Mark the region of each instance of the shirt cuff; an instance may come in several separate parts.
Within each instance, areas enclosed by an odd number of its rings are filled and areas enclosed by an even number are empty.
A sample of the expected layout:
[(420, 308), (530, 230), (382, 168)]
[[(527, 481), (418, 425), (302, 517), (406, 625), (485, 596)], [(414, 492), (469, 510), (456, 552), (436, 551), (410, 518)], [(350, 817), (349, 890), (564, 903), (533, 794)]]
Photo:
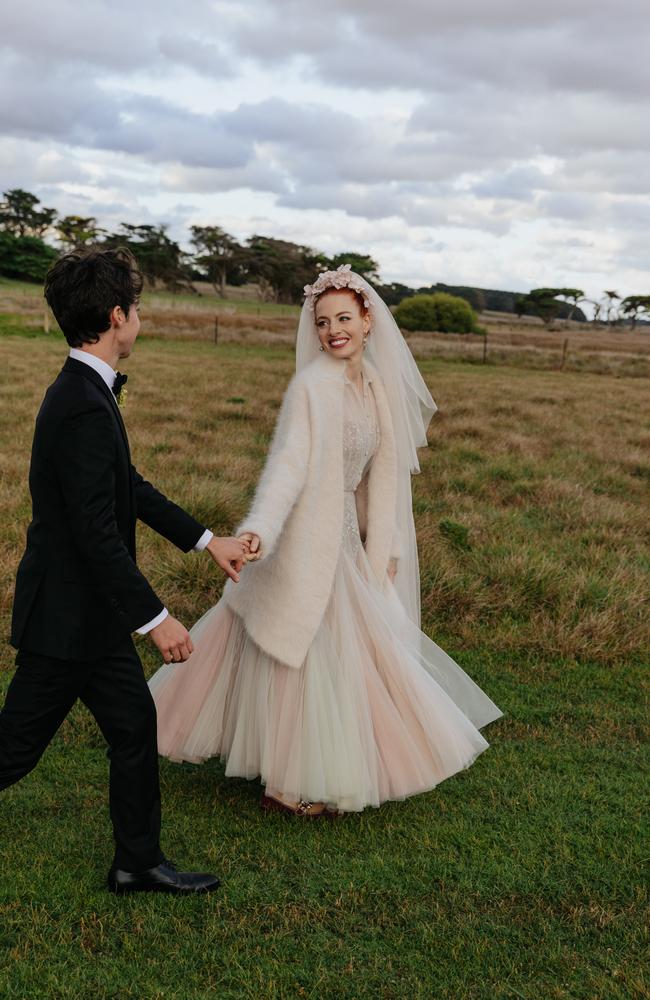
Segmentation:
[(211, 540), (214, 536), (212, 530), (206, 529), (193, 548), (194, 551), (203, 551), (207, 546)]
[(167, 609), (165, 607), (156, 617), (146, 624), (135, 630), (138, 635), (145, 635), (164, 621), (168, 617), (169, 613)]

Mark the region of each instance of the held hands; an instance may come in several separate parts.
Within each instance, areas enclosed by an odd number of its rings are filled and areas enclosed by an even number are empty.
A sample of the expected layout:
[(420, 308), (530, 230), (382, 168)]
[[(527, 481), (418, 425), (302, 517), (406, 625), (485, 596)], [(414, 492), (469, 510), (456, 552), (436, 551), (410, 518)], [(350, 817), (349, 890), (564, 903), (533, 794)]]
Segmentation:
[[(240, 538), (227, 537), (223, 538), (214, 536), (205, 548), (217, 564), (235, 583), (239, 582), (239, 574), (243, 565), (247, 562), (259, 558), (259, 537), (252, 535), (244, 535)], [(160, 652), (166, 664), (186, 661), (194, 650), (189, 631), (176, 619), (169, 615), (160, 624), (151, 630), (150, 636)], [(254, 541), (254, 547), (250, 544)]]
[(169, 614), (160, 624), (151, 630), (149, 634), (163, 657), (165, 663), (176, 662), (185, 662), (193, 651), (193, 645), (189, 632), (181, 623)]
[(253, 533), (247, 532), (238, 537), (247, 544), (248, 548), (246, 562), (257, 561), (261, 556), (261, 545), (259, 536)]
[(227, 537), (223, 538), (214, 536), (205, 548), (217, 564), (235, 583), (239, 582), (239, 574), (244, 563), (248, 561), (249, 553), (249, 543), (244, 536), (240, 538)]

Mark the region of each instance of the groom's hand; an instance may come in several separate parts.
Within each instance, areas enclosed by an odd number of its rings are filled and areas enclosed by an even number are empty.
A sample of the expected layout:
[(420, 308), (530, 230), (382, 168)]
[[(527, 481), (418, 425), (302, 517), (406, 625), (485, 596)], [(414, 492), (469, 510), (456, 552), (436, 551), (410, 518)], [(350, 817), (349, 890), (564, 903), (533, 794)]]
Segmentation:
[(222, 538), (214, 536), (205, 548), (223, 571), (235, 582), (239, 582), (239, 574), (244, 564), (247, 560), (250, 545), (244, 540), (231, 537)]
[(186, 661), (193, 650), (193, 645), (189, 632), (179, 621), (168, 615), (163, 622), (151, 630), (149, 634), (162, 655), (165, 663)]
[(247, 562), (258, 560), (261, 556), (260, 547), (260, 539), (258, 535), (248, 532), (238, 537), (249, 545), (249, 550), (246, 559)]

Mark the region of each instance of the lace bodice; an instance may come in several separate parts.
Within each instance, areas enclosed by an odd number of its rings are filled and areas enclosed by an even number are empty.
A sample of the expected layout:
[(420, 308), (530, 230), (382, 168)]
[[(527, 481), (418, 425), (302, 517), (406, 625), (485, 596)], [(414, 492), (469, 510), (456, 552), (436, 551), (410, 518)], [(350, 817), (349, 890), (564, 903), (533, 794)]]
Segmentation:
[(363, 375), (363, 395), (355, 385), (346, 378), (344, 388), (343, 438), (344, 478), (344, 507), (343, 544), (348, 553), (355, 554), (361, 546), (361, 541), (355, 491), (369, 468), (378, 446), (380, 437), (377, 410), (372, 385)]
[(356, 490), (360, 482), (370, 465), (379, 442), (379, 429), (376, 405), (371, 384), (363, 375), (363, 397), (356, 386), (346, 378), (344, 393), (343, 441), (344, 465), (344, 488), (346, 492)]

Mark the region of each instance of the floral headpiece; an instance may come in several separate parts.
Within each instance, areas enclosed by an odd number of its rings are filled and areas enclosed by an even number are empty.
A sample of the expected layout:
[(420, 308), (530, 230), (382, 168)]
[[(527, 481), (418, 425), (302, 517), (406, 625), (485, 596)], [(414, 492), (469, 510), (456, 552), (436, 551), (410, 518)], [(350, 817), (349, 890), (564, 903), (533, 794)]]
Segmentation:
[(370, 308), (370, 301), (367, 295), (367, 286), (364, 280), (352, 271), (350, 263), (339, 266), (336, 270), (322, 272), (313, 284), (304, 286), (305, 299), (309, 309), (314, 312), (317, 299), (327, 288), (350, 289), (363, 295), (364, 308)]

